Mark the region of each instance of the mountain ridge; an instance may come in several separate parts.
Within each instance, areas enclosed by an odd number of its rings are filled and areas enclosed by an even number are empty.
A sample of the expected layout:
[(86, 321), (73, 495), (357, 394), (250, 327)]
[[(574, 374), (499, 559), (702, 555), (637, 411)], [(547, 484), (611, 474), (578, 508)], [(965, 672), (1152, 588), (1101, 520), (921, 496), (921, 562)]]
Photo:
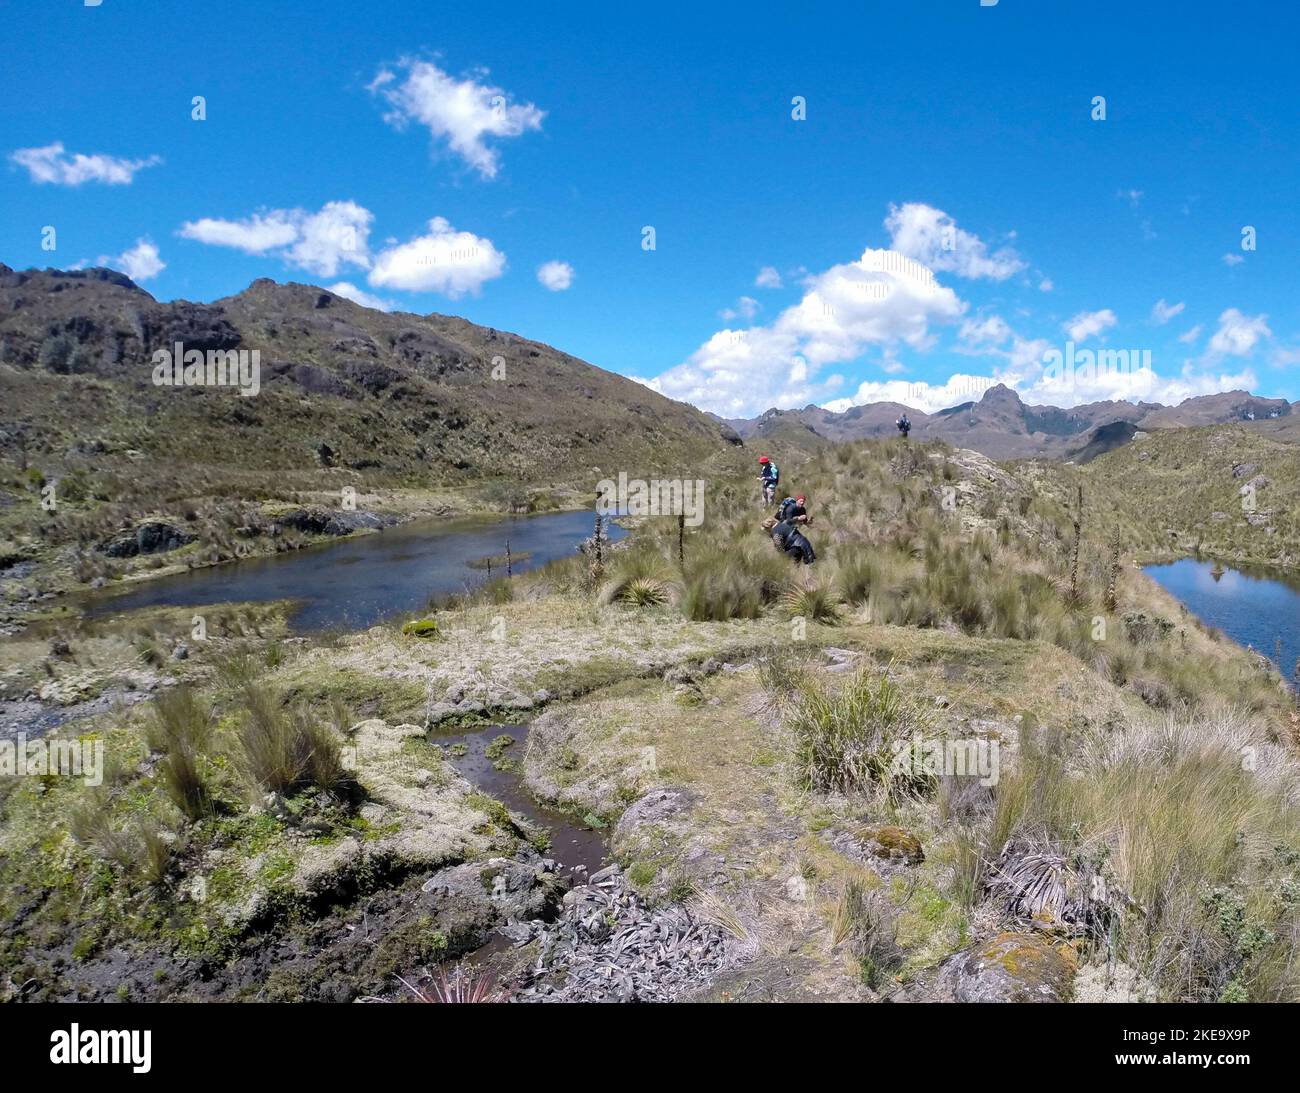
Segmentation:
[(912, 435), (919, 440), (938, 439), (979, 452), (996, 460), (1039, 457), (1084, 461), (1129, 441), (1136, 432), (1227, 423), (1234, 421), (1266, 421), (1293, 415), (1295, 406), (1286, 399), (1269, 399), (1240, 390), (1191, 397), (1175, 406), (1147, 402), (1103, 401), (1068, 408), (1024, 403), (1017, 392), (1001, 383), (986, 389), (980, 399), (930, 413), (895, 402), (866, 403), (838, 412), (814, 405), (794, 410), (770, 409), (752, 419), (718, 419), (735, 430), (745, 441), (799, 441), (801, 428), (812, 434), (803, 444), (814, 451), (823, 444), (892, 436), (898, 416), (905, 410), (912, 422)]

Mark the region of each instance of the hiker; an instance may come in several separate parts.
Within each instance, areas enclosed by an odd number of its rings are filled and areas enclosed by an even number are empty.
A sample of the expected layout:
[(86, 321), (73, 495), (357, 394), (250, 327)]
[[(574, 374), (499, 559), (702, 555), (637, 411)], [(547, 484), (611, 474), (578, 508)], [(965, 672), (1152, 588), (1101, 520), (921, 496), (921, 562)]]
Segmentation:
[(896, 422), (896, 426), (904, 439), (907, 439), (909, 433), (911, 428), (911, 424), (905, 412), (904, 412)]
[(815, 553), (811, 543), (798, 529), (792, 521), (780, 521), (771, 530), (773, 544), (789, 557), (809, 566), (815, 562)]
[(811, 524), (811, 518), (807, 512), (805, 495), (799, 495), (795, 497), (786, 497), (776, 512), (775, 522), (787, 521), (798, 524)]
[(759, 457), (760, 472), (758, 479), (762, 485), (765, 503), (770, 504), (775, 495), (776, 489), (779, 483), (779, 469), (775, 463), (770, 460), (768, 456), (763, 455)]

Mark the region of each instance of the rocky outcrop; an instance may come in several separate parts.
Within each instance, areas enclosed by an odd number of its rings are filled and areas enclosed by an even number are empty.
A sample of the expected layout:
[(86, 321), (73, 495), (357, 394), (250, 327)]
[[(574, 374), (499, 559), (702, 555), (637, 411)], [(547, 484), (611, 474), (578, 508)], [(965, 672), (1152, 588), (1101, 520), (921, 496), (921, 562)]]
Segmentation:
[(1047, 937), (1026, 933), (1004, 932), (951, 957), (944, 965), (936, 983), (937, 1001), (974, 1002), (1066, 1002), (1072, 998), (1074, 979), (1078, 969), (1078, 957), (1074, 948), (1065, 944), (1053, 945)]
[(308, 534), (343, 536), (363, 529), (380, 529), (396, 522), (394, 517), (373, 512), (356, 510), (332, 510), (313, 508), (293, 511), (278, 518), (278, 524)]
[(99, 550), (110, 557), (121, 558), (172, 551), (194, 541), (198, 537), (167, 520), (145, 520), (132, 527), (122, 529), (111, 538), (100, 545)]

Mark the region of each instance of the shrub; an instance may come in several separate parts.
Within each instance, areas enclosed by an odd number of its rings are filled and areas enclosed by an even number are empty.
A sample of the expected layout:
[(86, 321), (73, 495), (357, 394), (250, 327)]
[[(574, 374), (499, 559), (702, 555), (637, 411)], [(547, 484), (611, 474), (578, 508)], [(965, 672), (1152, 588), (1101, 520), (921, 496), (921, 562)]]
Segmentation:
[(344, 764), (339, 735), (333, 727), (320, 721), (306, 708), (285, 709), (272, 691), (249, 686), (243, 694), (244, 714), (238, 734), (245, 773), (254, 784), (265, 790), (286, 796), (312, 786), (336, 794), (351, 790), (355, 784)]
[(659, 606), (674, 600), (680, 593), (680, 587), (667, 563), (663, 558), (650, 550), (629, 551), (623, 550), (617, 552), (608, 570), (598, 598), (602, 604), (619, 603), (639, 607)]
[(214, 722), (211, 708), (201, 701), (188, 686), (181, 685), (160, 694), (154, 701), (153, 717), (146, 730), (146, 738), (151, 750), (162, 752), (164, 756), (159, 767), (168, 796), (187, 818), (198, 819), (213, 813), (214, 797), (205, 774), (206, 757), (211, 744)]
[(838, 693), (827, 693), (821, 681), (806, 679), (800, 687), (790, 723), (794, 741), (794, 767), (800, 788), (824, 793), (854, 793), (880, 787), (891, 800), (930, 793), (936, 780), (921, 764), (905, 762), (913, 741), (928, 726), (919, 707), (909, 701), (888, 677), (865, 668), (854, 674)]
[(782, 608), (790, 618), (802, 618), (809, 622), (819, 623), (825, 625), (837, 625), (841, 620), (839, 606), (833, 593), (826, 589), (813, 585), (804, 586), (796, 584), (790, 587), (783, 595), (781, 600)]

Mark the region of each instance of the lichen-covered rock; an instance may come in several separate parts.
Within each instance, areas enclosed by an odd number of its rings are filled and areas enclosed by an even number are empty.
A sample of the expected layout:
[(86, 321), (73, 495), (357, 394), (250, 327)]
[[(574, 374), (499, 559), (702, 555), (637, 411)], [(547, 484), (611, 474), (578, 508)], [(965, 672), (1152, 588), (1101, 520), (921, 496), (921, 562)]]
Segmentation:
[(919, 864), (925, 859), (921, 842), (916, 836), (898, 826), (865, 824), (847, 830), (827, 829), (823, 834), (823, 838), (833, 849), (851, 859), (865, 863), (880, 861), (911, 865)]
[(962, 1002), (1065, 1002), (1071, 1000), (1078, 961), (1076, 950), (1068, 944), (1053, 944), (1049, 937), (1024, 933), (1004, 932), (951, 957), (944, 965), (936, 985), (940, 1000)]

